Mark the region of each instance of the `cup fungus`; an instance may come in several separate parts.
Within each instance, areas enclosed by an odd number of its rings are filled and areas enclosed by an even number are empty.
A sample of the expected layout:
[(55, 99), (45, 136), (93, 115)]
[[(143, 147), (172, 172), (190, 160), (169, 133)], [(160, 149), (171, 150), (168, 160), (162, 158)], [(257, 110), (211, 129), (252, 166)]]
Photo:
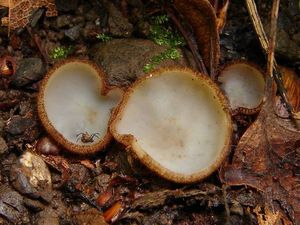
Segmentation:
[(240, 61), (242, 62), (234, 62), (226, 66), (221, 72), (218, 79), (221, 83), (221, 87), (224, 91), (229, 100), (230, 104), (233, 114), (240, 113), (249, 114), (253, 114), (259, 111), (261, 107), (264, 95), (265, 83), (264, 75), (258, 67), (250, 64), (251, 63)]
[(38, 112), (42, 123), (46, 130), (57, 142), (70, 151), (81, 154), (88, 154), (97, 152), (107, 145), (112, 137), (108, 130), (108, 123), (111, 115), (111, 111), (119, 102), (122, 95), (122, 91), (116, 88), (110, 87), (105, 83), (103, 71), (95, 65), (88, 61), (72, 59), (63, 62), (57, 65), (51, 70), (47, 74), (42, 83), (38, 97)]
[(170, 68), (155, 71), (149, 75), (136, 81), (125, 93), (122, 101), (112, 116), (110, 127), (111, 132), (116, 139), (130, 149), (135, 157), (136, 157), (152, 171), (169, 180), (180, 183), (190, 183), (198, 181), (210, 175), (221, 163), (229, 151), (232, 129), (232, 124), (226, 98), (223, 95), (220, 90), (209, 78), (188, 69)]

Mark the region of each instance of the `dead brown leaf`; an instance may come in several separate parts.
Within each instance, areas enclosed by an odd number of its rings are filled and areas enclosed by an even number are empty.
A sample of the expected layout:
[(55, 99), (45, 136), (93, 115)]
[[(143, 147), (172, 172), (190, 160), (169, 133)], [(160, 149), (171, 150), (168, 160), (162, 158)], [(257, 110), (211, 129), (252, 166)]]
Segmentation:
[[(300, 141), (300, 132), (296, 130), (290, 120), (281, 118), (276, 115), (273, 108), (274, 91), (271, 91), (271, 85), (267, 84), (269, 87), (267, 92), (266, 101), (257, 119), (248, 129), (241, 138), (233, 156), (232, 162), (225, 166), (223, 172), (220, 173), (222, 180), (228, 185), (248, 185), (262, 192), (266, 200), (272, 204), (278, 202), (284, 211), (293, 222), (300, 221), (300, 159), (299, 155)], [(271, 83), (269, 80), (267, 83)]]
[(175, 0), (174, 3), (177, 10), (183, 15), (185, 19), (192, 28), (195, 34), (198, 45), (206, 67), (210, 69), (211, 76), (214, 77), (218, 64), (219, 64), (220, 52), (219, 36), (217, 28), (217, 18), (214, 9), (211, 4), (208, 0), (188, 0), (184, 1), (180, 0)]
[(264, 207), (256, 206), (253, 211), (257, 218), (258, 224), (261, 225), (277, 225), (281, 224), (286, 225), (291, 225), (293, 224), (289, 221), (288, 220), (285, 215), (284, 216), (280, 210), (274, 211), (268, 207)]
[(280, 71), (282, 75), (282, 78), (284, 86), (288, 91), (287, 92), (287, 98), (292, 106), (294, 111), (297, 112), (300, 110), (300, 80), (296, 73), (292, 70), (286, 67), (280, 67)]
[(214, 7), (217, 18), (217, 24), (218, 32), (220, 33), (224, 27), (226, 22), (228, 6), (229, 6), (229, 0), (209, 0), (213, 7)]
[(82, 160), (79, 160), (81, 161), (79, 162), (87, 168), (90, 169), (94, 169), (96, 167), (94, 163), (90, 160), (86, 159)]
[(258, 207), (255, 207), (254, 212), (257, 216), (258, 222), (259, 225), (272, 225), (277, 224), (277, 223), (279, 219), (279, 211), (273, 212), (267, 207), (268, 208), (265, 208), (264, 212), (262, 212), (262, 208), (260, 206), (256, 206)]
[(33, 10), (38, 8), (43, 7), (47, 8), (46, 15), (47, 16), (51, 17), (52, 16), (56, 16), (57, 12), (55, 4), (55, 0), (0, 0), (0, 6), (4, 6), (9, 8), (9, 16), (7, 17), (2, 18), (1, 23), (3, 25), (5, 25), (9, 27), (9, 32), (17, 28), (24, 27), (29, 23), (30, 17)]
[(9, 7), (9, 0), (0, 0), (0, 6)]

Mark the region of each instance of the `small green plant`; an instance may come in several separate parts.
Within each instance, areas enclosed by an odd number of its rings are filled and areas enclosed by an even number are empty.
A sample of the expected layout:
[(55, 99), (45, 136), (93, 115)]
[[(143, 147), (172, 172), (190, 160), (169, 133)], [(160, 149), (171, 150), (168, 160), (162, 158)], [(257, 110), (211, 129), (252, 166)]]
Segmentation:
[(71, 55), (72, 49), (72, 47), (68, 46), (70, 47), (57, 47), (52, 50), (50, 54), (50, 57), (53, 59), (62, 59), (66, 58), (70, 53)]
[(165, 46), (169, 47), (165, 51), (156, 56), (153, 56), (150, 60), (150, 62), (145, 65), (143, 69), (146, 74), (152, 70), (164, 60), (169, 59), (175, 60), (180, 59), (181, 55), (177, 48), (185, 45), (185, 41), (183, 37), (179, 34), (177, 30), (175, 30), (169, 25), (166, 23), (169, 21), (169, 17), (166, 15), (161, 15), (153, 18), (152, 19), (152, 25), (151, 25), (149, 38), (155, 42), (156, 44)]
[(104, 33), (100, 33), (98, 34), (97, 34), (96, 38), (103, 42), (106, 42), (111, 40), (113, 38), (108, 35)]

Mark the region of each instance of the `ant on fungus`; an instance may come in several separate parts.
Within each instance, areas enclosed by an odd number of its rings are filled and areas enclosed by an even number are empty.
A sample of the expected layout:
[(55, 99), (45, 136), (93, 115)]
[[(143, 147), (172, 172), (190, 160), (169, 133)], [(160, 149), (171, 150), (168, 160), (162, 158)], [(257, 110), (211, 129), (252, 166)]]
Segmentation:
[(94, 137), (99, 138), (99, 133), (94, 133), (90, 135), (88, 132), (83, 132), (85, 133), (80, 133), (75, 136), (79, 138), (77, 138), (77, 143), (80, 139), (82, 143), (90, 143), (94, 142)]

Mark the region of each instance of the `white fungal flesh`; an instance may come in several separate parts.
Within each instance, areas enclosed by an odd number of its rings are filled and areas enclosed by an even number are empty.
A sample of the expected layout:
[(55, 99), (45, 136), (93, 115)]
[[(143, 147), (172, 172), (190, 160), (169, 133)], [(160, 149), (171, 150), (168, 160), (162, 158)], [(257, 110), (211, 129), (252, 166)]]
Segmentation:
[[(78, 62), (70, 62), (60, 67), (52, 74), (47, 83), (44, 94), (44, 102), (45, 108), (49, 121), (58, 132), (67, 140), (75, 144), (86, 145), (94, 144), (103, 138), (107, 132), (108, 123), (111, 113), (112, 108), (118, 103), (121, 97), (121, 93), (113, 90), (109, 92), (107, 96), (102, 96), (100, 93), (102, 83), (98, 75), (96, 70), (87, 64)], [(80, 141), (81, 135), (78, 134), (88, 132), (90, 135), (98, 133), (98, 137), (94, 137), (94, 142), (89, 142), (85, 143)]]
[(224, 91), (230, 101), (230, 105), (233, 110), (241, 107), (250, 109), (258, 107), (263, 100), (265, 83), (263, 76), (261, 72), (255, 68), (246, 64), (234, 64), (229, 66), (222, 72), (220, 78), (219, 76), (219, 80), (222, 84), (221, 87)]
[(190, 72), (176, 71), (166, 71), (159, 75), (146, 79), (135, 87), (118, 118), (115, 128), (117, 133), (123, 135), (129, 134), (133, 135), (136, 140), (133, 144), (141, 149), (136, 153), (142, 157), (145, 153), (169, 171), (185, 175), (189, 175), (200, 172), (215, 163), (216, 159), (223, 148), (228, 137), (228, 118), (220, 105), (219, 99), (206, 82), (194, 77)]

